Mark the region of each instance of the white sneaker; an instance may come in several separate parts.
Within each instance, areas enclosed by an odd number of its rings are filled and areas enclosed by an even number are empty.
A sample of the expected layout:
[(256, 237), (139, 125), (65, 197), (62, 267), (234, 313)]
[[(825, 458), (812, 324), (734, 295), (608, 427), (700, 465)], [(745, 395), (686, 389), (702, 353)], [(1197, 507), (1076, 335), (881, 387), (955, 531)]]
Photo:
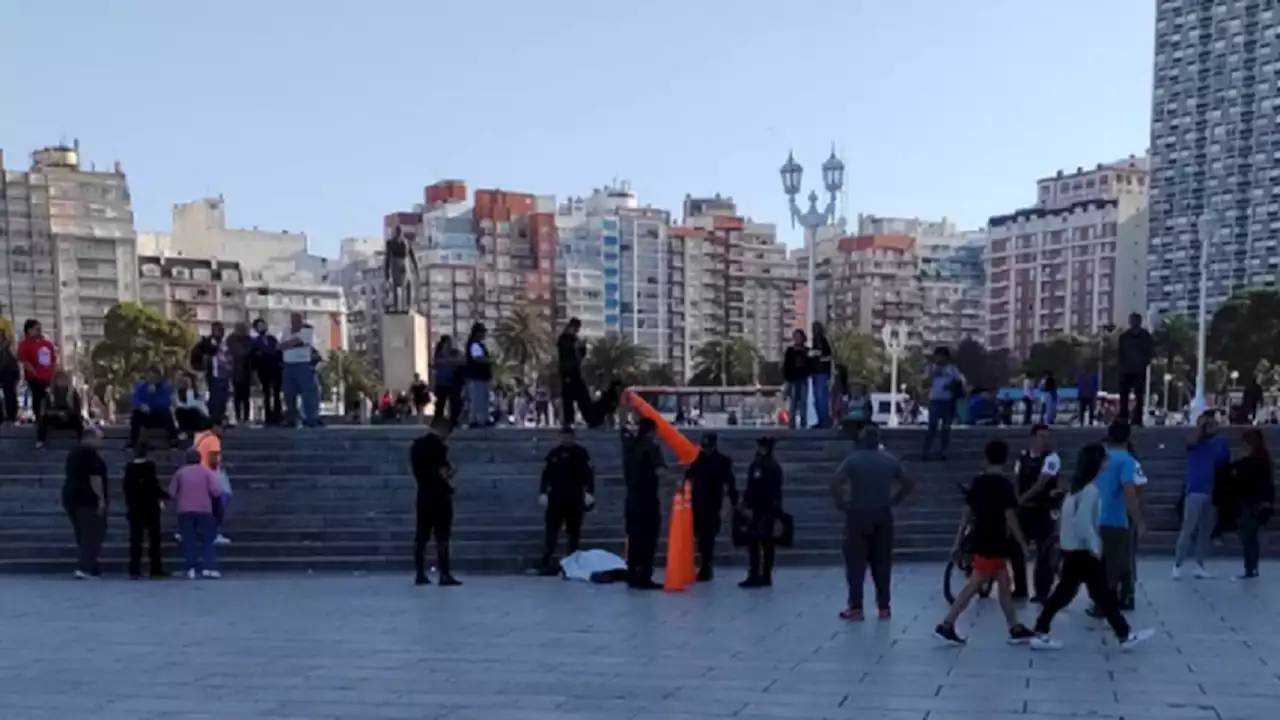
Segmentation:
[(1059, 650), (1063, 648), (1063, 644), (1047, 635), (1038, 635), (1030, 641), (1029, 645), (1032, 650), (1050, 651), (1055, 650)]
[(1215, 576), (1202, 565), (1197, 565), (1194, 571), (1194, 577), (1198, 579), (1210, 579)]
[(189, 569), (185, 575), (188, 580), (196, 580), (198, 576), (195, 569)]
[(1122, 651), (1129, 651), (1150, 639), (1154, 636), (1156, 630), (1150, 629), (1140, 629), (1142, 630), (1132, 631), (1127, 638), (1119, 643)]
[(90, 574), (77, 569), (74, 571), (73, 575), (76, 579), (83, 580), (88, 580), (93, 579), (93, 576)]
[(1174, 581), (1182, 579), (1182, 571), (1180, 566), (1176, 565), (1172, 568), (1171, 577)]
[(232, 543), (231, 539), (224, 535), (220, 533), (215, 539), (214, 544), (222, 546), (229, 545)]
[(204, 570), (201, 574), (203, 578), (208, 579), (218, 579), (222, 577), (220, 572), (216, 570)]

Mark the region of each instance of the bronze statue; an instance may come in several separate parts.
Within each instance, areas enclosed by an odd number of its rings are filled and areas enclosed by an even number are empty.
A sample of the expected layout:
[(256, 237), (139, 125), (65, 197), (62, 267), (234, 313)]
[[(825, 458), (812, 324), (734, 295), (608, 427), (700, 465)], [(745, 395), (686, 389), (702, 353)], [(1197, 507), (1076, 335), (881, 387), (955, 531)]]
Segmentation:
[[(386, 240), (385, 250), (384, 275), (388, 290), (385, 312), (392, 314), (407, 314), (413, 311), (413, 287), (418, 277), (418, 264), (413, 248), (415, 234), (411, 231), (403, 231), (400, 226), (396, 226), (391, 237)], [(408, 273), (411, 267), (412, 274)]]

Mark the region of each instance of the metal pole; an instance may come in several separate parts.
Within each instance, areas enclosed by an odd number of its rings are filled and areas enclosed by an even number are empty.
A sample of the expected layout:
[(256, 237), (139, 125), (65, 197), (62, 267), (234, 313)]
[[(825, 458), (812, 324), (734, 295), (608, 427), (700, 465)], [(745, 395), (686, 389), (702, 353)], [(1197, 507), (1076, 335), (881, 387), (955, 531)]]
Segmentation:
[(1205, 389), (1207, 327), (1207, 259), (1210, 242), (1210, 230), (1212, 221), (1207, 215), (1202, 217), (1199, 229), (1200, 239), (1200, 248), (1199, 269), (1200, 273), (1199, 290), (1196, 383), (1195, 395), (1190, 407), (1190, 422), (1194, 423), (1207, 408)]
[(1166, 373), (1164, 380), (1164, 409), (1167, 416), (1170, 409), (1170, 400), (1169, 396), (1170, 386), (1170, 376)]
[(817, 227), (805, 225), (805, 241), (808, 248), (807, 269), (807, 312), (810, 329), (817, 320), (816, 303), (816, 241)]
[(898, 380), (899, 352), (891, 351), (891, 373), (890, 402), (890, 414), (888, 422), (888, 427), (893, 428), (899, 427), (898, 402)]

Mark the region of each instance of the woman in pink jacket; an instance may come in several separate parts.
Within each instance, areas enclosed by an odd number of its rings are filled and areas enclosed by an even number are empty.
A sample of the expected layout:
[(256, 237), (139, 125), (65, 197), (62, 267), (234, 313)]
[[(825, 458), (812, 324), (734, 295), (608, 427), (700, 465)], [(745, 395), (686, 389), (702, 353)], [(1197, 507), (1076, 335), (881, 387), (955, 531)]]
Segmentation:
[(193, 448), (187, 451), (184, 465), (173, 475), (169, 488), (170, 495), (178, 516), (178, 525), (184, 559), (184, 570), (188, 579), (204, 578), (215, 579), (220, 577), (214, 558), (214, 546), (217, 535), (217, 527), (214, 515), (214, 503), (223, 493), (216, 473), (202, 464), (199, 452)]

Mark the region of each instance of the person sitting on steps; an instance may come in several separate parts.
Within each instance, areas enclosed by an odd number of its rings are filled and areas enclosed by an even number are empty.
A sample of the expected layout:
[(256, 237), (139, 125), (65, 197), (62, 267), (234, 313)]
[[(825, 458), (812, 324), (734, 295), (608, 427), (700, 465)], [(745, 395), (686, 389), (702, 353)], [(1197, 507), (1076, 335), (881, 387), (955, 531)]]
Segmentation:
[(43, 448), (50, 429), (74, 431), (78, 440), (82, 437), (84, 428), (83, 403), (79, 392), (72, 386), (69, 374), (59, 369), (54, 375), (52, 385), (43, 399), (43, 405), (38, 415), (36, 449)]
[(135, 386), (132, 395), (132, 410), (130, 422), (130, 435), (126, 449), (131, 449), (137, 444), (142, 428), (162, 430), (166, 433), (171, 443), (176, 445), (178, 433), (171, 408), (172, 392), (169, 385), (158, 368), (153, 367), (148, 372), (147, 378)]

